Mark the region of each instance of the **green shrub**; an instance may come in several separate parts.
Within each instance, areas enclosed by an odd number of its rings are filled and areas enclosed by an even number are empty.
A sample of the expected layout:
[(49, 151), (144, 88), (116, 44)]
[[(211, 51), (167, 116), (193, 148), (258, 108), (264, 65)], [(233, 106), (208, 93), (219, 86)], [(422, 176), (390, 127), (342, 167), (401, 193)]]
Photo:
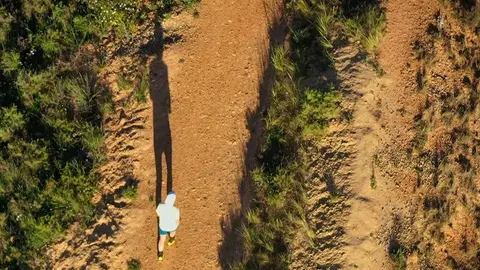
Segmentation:
[(404, 250), (402, 248), (398, 248), (394, 253), (390, 254), (390, 256), (394, 263), (395, 268), (398, 270), (402, 270), (407, 269), (407, 257), (405, 254)]
[(16, 134), (14, 133), (21, 130), (24, 128), (25, 122), (24, 118), (22, 113), (18, 111), (16, 105), (11, 107), (7, 107), (1, 108), (0, 121), (0, 142), (4, 141), (8, 141)]
[(0, 7), (0, 45), (5, 44), (6, 40), (7, 42), (7, 37), (10, 30), (10, 23), (12, 22), (13, 16), (12, 16), (8, 13), (4, 7)]
[(305, 95), (301, 113), (300, 116), (304, 126), (304, 135), (308, 137), (309, 136), (322, 135), (327, 127), (330, 121), (338, 116), (340, 112), (339, 106), (342, 96), (340, 92), (334, 90), (333, 86), (328, 86), (322, 90), (318, 89), (311, 89), (309, 88), (305, 90)]
[(0, 63), (0, 67), (7, 73), (10, 73), (16, 71), (20, 68), (21, 64), (20, 54), (16, 52), (11, 51), (9, 52), (3, 52), (1, 55), (2, 59)]

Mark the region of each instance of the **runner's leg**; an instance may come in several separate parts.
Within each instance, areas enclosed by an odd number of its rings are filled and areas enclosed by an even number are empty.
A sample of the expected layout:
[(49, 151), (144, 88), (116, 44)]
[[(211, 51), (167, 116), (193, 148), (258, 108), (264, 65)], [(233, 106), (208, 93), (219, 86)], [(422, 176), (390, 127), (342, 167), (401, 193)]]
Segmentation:
[(166, 242), (166, 236), (168, 235), (164, 234), (166, 235), (160, 235), (160, 238), (158, 244), (158, 251), (161, 252), (164, 250), (165, 240)]

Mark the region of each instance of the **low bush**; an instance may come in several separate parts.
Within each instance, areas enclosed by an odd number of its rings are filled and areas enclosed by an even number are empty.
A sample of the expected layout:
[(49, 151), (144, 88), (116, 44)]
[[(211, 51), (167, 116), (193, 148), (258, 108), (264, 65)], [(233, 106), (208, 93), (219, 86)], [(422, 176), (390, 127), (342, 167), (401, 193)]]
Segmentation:
[(129, 259), (127, 263), (127, 269), (130, 270), (140, 270), (141, 268), (141, 262), (137, 259), (136, 259), (132, 258), (134, 259)]
[[(88, 223), (95, 215), (91, 199), (97, 188), (97, 169), (105, 160), (103, 148), (103, 129), (101, 125), (104, 114), (111, 112), (113, 107), (109, 91), (100, 81), (97, 75), (100, 67), (104, 65), (106, 59), (97, 59), (95, 55), (99, 48), (99, 42), (108, 34), (120, 39), (134, 34), (138, 25), (146, 19), (149, 12), (169, 12), (178, 6), (190, 5), (195, 1), (181, 1), (159, 0), (154, 1), (64, 0), (8, 0), (0, 2), (0, 112), (0, 268), (13, 269), (42, 268), (43, 246), (57, 239), (72, 222)], [(127, 192), (126, 196), (132, 197), (135, 192)], [(146, 92), (147, 85), (142, 85), (142, 91)]]

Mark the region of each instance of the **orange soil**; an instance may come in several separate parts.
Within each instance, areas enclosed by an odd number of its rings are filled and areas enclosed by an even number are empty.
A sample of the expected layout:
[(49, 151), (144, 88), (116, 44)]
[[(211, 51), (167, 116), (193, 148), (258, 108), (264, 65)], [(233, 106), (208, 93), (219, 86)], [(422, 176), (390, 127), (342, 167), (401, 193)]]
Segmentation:
[[(163, 59), (156, 58), (150, 63), (151, 83), (154, 114), (145, 130), (152, 136), (144, 142), (149, 145), (141, 155), (135, 173), (140, 180), (138, 201), (133, 204), (131, 211), (125, 221), (125, 235), (124, 254), (140, 259), (145, 269), (157, 268), (159, 264), (156, 260), (157, 222), (155, 207), (148, 199), (148, 195), (155, 194), (155, 152), (161, 152), (152, 142), (157, 141), (163, 144), (168, 136), (166, 129), (171, 128), (172, 150), (172, 186), (177, 195), (177, 205), (180, 209), (182, 221), (177, 235), (177, 244), (172, 248), (166, 248), (165, 259), (161, 264), (165, 269), (191, 269), (195, 267), (210, 269), (219, 267), (218, 248), (223, 239), (221, 221), (231, 209), (240, 207), (238, 189), (242, 174), (244, 143), (249, 136), (245, 120), (246, 111), (257, 105), (261, 55), (268, 28), (263, 0), (239, 1), (205, 0), (199, 9), (200, 17), (191, 22), (191, 28), (183, 34), (186, 42), (174, 45), (163, 52)], [(170, 91), (171, 114), (162, 109), (163, 99), (167, 98)], [(160, 82), (155, 82), (156, 71)], [(154, 133), (161, 138), (153, 138)], [(163, 197), (166, 192), (163, 184)], [(164, 170), (170, 170), (163, 164)]]

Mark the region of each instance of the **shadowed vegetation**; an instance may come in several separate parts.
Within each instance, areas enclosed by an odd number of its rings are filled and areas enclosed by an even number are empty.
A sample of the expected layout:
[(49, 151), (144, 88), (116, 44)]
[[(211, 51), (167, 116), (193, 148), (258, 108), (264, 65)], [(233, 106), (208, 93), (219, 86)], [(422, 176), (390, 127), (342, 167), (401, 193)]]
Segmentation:
[(139, 270), (143, 267), (141, 267), (141, 262), (137, 259), (129, 259), (127, 263), (127, 269), (130, 270)]
[[(305, 180), (306, 163), (304, 149), (309, 141), (321, 138), (326, 131), (330, 122), (339, 117), (342, 94), (326, 81), (313, 83), (308, 79), (318, 77), (334, 62), (333, 52), (335, 40), (349, 36), (360, 41), (366, 51), (373, 52), (380, 38), (385, 19), (381, 10), (371, 5), (354, 10), (343, 8), (342, 3), (324, 1), (296, 0), (285, 4), (291, 18), (289, 28), (292, 39), (272, 50), (271, 63), (275, 70), (275, 81), (269, 92), (270, 99), (267, 112), (264, 117), (263, 143), (257, 158), (258, 166), (253, 172), (254, 198), (246, 215), (241, 231), (243, 235), (244, 251), (243, 260), (231, 266), (234, 269), (288, 269), (291, 262), (291, 249), (296, 237), (301, 237), (313, 247), (314, 232), (307, 223), (305, 212), (306, 197)], [(380, 18), (373, 17), (381, 14)]]
[[(0, 3), (0, 215), (0, 267), (10, 269), (20, 269), (41, 268), (43, 257), (42, 247), (58, 238), (72, 222), (88, 223), (95, 215), (91, 200), (96, 190), (98, 177), (96, 170), (105, 160), (103, 152), (103, 116), (111, 112), (113, 107), (109, 91), (97, 74), (105, 64), (104, 52), (99, 42), (105, 37), (115, 37), (118, 41), (134, 35), (138, 26), (146, 20), (149, 12), (168, 12), (178, 6), (192, 3), (192, 1), (149, 1), (148, 6), (145, 1), (69, 0), (65, 1), (49, 0), (7, 0)], [(120, 87), (129, 88), (129, 83), (123, 80)]]

